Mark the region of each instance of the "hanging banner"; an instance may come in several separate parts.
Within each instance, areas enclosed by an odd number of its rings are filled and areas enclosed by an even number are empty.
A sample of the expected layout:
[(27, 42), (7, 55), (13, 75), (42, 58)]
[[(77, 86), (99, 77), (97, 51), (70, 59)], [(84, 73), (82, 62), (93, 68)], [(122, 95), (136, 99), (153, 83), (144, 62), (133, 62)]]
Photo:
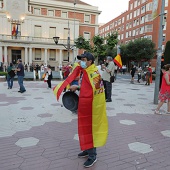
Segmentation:
[(153, 20), (158, 14), (158, 0), (153, 0), (153, 4), (152, 15)]

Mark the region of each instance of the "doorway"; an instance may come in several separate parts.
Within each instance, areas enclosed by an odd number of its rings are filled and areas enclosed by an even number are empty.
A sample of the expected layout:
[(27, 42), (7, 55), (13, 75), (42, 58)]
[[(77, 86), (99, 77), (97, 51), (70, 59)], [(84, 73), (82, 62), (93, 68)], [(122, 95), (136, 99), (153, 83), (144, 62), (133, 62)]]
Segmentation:
[(21, 59), (21, 50), (12, 50), (12, 62), (13, 64), (17, 64), (17, 60), (20, 59)]

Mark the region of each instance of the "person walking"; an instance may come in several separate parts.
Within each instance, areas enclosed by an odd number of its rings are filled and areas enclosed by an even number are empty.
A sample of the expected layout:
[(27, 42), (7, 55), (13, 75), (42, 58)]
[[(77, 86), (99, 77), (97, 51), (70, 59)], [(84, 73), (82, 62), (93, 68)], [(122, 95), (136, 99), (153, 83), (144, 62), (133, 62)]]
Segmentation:
[(20, 87), (18, 92), (23, 93), (26, 91), (26, 90), (23, 84), (24, 74), (24, 65), (22, 64), (22, 60), (20, 59), (17, 60), (18, 64), (17, 69), (15, 69), (17, 73), (18, 78), (18, 82), (19, 86)]
[(76, 57), (81, 60), (79, 64), (68, 77), (64, 82), (58, 85), (54, 89), (54, 93), (58, 99), (62, 92), (62, 90), (78, 76), (81, 71), (82, 73), (82, 78), (80, 86), (74, 85), (70, 86), (70, 90), (73, 91), (80, 90), (78, 108), (78, 133), (80, 145), (82, 152), (77, 155), (81, 158), (84, 157), (88, 157), (84, 164), (86, 168), (93, 166), (97, 159), (97, 152), (96, 148), (99, 147), (104, 146), (106, 142), (108, 134), (108, 122), (106, 112), (106, 108), (104, 88), (101, 82), (101, 77), (99, 73), (97, 68), (94, 63), (94, 57), (90, 52), (85, 52), (85, 53)]
[(48, 90), (50, 88), (51, 90), (51, 85), (52, 75), (52, 71), (49, 64), (48, 66), (47, 64), (46, 74), (47, 78)]
[(8, 89), (12, 89), (13, 85), (13, 82), (15, 74), (13, 66), (13, 63), (9, 63), (11, 64), (7, 67), (7, 71), (8, 75), (7, 73), (7, 79)]
[(131, 83), (134, 84), (134, 77), (136, 70), (136, 68), (133, 64), (130, 71), (131, 77)]
[(146, 84), (144, 85), (150, 85), (150, 84), (152, 81), (152, 71), (151, 67), (148, 66), (146, 73)]
[(170, 64), (167, 64), (166, 66), (166, 70), (168, 70), (164, 72), (162, 79), (162, 83), (161, 88), (159, 94), (159, 98), (160, 102), (159, 102), (157, 107), (155, 111), (155, 114), (161, 114), (160, 109), (162, 106), (166, 101), (167, 100), (168, 100), (167, 103), (167, 113), (170, 114)]
[(112, 102), (112, 97), (111, 99), (112, 91), (112, 83), (110, 82), (110, 78), (113, 74), (114, 76), (115, 65), (113, 61), (113, 58), (109, 56), (108, 56), (106, 60), (107, 65), (108, 63), (107, 68), (105, 65), (104, 70), (102, 76), (104, 86), (105, 90), (106, 103), (107, 102)]

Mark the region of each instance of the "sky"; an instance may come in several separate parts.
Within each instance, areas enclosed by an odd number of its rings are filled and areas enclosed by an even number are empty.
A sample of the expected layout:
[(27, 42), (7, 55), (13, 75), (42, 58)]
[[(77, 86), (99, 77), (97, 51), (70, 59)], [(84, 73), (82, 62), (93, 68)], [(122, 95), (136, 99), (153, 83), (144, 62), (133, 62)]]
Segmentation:
[(127, 9), (128, 11), (128, 4), (129, 0), (80, 0), (94, 6), (97, 6), (100, 11), (102, 11), (102, 12), (99, 16), (99, 23), (106, 23), (118, 16), (122, 13), (126, 11)]

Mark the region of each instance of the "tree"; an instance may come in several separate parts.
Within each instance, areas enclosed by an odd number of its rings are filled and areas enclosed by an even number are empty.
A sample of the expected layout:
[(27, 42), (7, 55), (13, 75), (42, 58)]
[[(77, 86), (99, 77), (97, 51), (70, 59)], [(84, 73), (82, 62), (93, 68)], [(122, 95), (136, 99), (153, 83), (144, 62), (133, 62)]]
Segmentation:
[(141, 38), (143, 39), (138, 38), (140, 39), (135, 39), (134, 41), (130, 41), (127, 45), (126, 50), (126, 54), (130, 60), (133, 60), (138, 62), (139, 61), (144, 60), (142, 59), (146, 60), (149, 60), (153, 58), (155, 54), (156, 50), (155, 49), (155, 44), (150, 40), (146, 38)]
[(164, 64), (170, 64), (170, 41), (167, 41), (164, 54)]
[[(106, 56), (110, 56), (115, 57), (115, 46), (117, 45), (118, 41), (118, 33), (116, 32), (111, 33), (113, 34), (109, 34), (104, 38), (100, 37), (102, 36), (97, 35), (92, 38), (92, 41), (93, 45), (90, 44), (90, 41), (84, 40), (86, 39), (82, 36), (80, 36), (76, 39), (75, 43), (77, 48), (86, 50), (92, 53), (93, 53), (94, 57), (99, 59), (97, 60), (104, 60)], [(104, 42), (106, 39), (106, 45)]]
[(88, 42), (83, 36), (79, 36), (76, 40), (75, 43), (77, 48), (86, 50), (90, 52), (94, 51), (93, 50), (92, 47), (89, 40)]

